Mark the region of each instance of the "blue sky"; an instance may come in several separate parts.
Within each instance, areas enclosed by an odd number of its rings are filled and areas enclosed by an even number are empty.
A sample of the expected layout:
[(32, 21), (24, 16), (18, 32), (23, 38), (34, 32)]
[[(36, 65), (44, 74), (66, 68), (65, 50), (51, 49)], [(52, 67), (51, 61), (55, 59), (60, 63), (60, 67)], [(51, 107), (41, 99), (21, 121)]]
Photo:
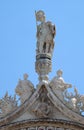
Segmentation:
[(9, 95), (14, 95), (14, 91), (19, 79), (23, 79), (23, 75), (24, 73), (28, 73), (29, 77), (29, 81), (30, 79), (34, 85), (38, 84), (38, 76), (35, 71), (35, 60), (36, 38), (36, 29), (35, 10), (44, 10), (44, 11), (46, 15), (46, 20), (49, 20), (53, 22), (56, 26), (56, 30), (57, 32), (55, 40), (55, 45), (53, 57), (52, 62), (52, 71), (49, 75), (50, 80), (51, 79), (55, 76), (58, 69), (62, 69), (63, 71), (63, 76), (64, 80), (68, 83), (71, 83), (72, 85), (77, 87), (80, 94), (84, 94), (84, 0), (38, 0), (34, 1), (24, 0), (0, 0), (0, 98), (3, 97), (7, 90), (9, 93)]

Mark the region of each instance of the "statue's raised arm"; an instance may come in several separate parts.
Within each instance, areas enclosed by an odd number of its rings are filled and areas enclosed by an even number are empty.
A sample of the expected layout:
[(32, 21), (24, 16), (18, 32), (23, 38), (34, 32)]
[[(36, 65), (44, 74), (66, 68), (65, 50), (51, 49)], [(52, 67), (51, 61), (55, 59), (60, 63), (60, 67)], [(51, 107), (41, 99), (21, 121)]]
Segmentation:
[(46, 19), (45, 14), (44, 12), (40, 10), (41, 11), (35, 12), (36, 20), (37, 32), (36, 37), (37, 35), (37, 54), (42, 53), (50, 53), (48, 54), (52, 55), (52, 53), (54, 46), (54, 39), (56, 32), (55, 25), (54, 25), (49, 21), (46, 22), (45, 19)]

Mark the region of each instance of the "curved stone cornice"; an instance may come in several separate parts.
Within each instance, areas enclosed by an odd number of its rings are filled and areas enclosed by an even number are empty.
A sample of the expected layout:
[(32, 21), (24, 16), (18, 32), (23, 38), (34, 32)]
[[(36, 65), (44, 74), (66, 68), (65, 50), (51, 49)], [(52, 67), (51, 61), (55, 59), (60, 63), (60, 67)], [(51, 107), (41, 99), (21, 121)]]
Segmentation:
[(34, 103), (38, 96), (38, 93), (39, 89), (36, 91), (35, 91), (33, 95), (20, 106), (14, 111), (13, 111), (5, 116), (1, 118), (0, 119), (0, 126), (8, 123), (14, 120), (24, 113), (26, 111), (27, 111), (30, 106)]
[(67, 128), (71, 129), (82, 130), (84, 129), (84, 125), (82, 125), (82, 124), (70, 121), (55, 119), (46, 119), (42, 118), (42, 119), (26, 120), (22, 121), (13, 123), (7, 124), (3, 126), (0, 126), (0, 130), (13, 130), (14, 129), (15, 130), (23, 128), (25, 129), (26, 128), (37, 127), (42, 126), (46, 126), (44, 127), (49, 126), (47, 127), (51, 126), (50, 127), (62, 128), (69, 129)]
[[(63, 103), (61, 100), (59, 100), (57, 96), (56, 96), (48, 85), (49, 84), (44, 83), (46, 88), (48, 92), (48, 93), (47, 95), (50, 100), (59, 111), (61, 112), (67, 117), (73, 121), (77, 122), (84, 125), (84, 117), (83, 117), (76, 113), (71, 110), (64, 104)], [(35, 91), (33, 95), (20, 106), (14, 111), (10, 113), (4, 117), (0, 119), (0, 126), (4, 125), (3, 126), (10, 123), (14, 120), (21, 116), (24, 112), (26, 112), (31, 105), (35, 103), (34, 102), (39, 98), (39, 92), (41, 88), (42, 84), (40, 84), (40, 87), (39, 85), (36, 91)]]
[(83, 117), (75, 112), (73, 111), (64, 104), (63, 103), (60, 99), (57, 99), (59, 98), (55, 95), (54, 94), (50, 88), (48, 86), (47, 89), (49, 93), (49, 95), (48, 96), (51, 101), (55, 106), (57, 108), (66, 116), (72, 120), (77, 121), (75, 122), (79, 122), (83, 124), (84, 124), (84, 117)]

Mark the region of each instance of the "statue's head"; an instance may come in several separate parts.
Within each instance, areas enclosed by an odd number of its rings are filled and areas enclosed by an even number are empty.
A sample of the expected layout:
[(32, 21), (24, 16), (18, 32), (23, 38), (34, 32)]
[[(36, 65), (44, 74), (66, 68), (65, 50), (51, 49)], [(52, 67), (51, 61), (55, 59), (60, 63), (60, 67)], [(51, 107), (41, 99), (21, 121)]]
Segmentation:
[(58, 70), (57, 72), (57, 76), (60, 77), (61, 77), (63, 73), (62, 70)]
[(40, 11), (36, 12), (36, 20), (41, 22), (45, 22), (45, 14), (42, 10), (38, 10)]
[(27, 81), (28, 75), (26, 72), (23, 76), (25, 81), (26, 79)]

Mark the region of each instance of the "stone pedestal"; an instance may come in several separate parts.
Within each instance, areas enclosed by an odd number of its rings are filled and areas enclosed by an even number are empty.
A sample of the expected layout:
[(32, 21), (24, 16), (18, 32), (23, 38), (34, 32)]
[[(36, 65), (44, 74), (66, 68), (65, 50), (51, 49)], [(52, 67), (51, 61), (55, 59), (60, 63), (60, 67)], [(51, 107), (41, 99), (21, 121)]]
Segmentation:
[(44, 54), (40, 54), (36, 55), (36, 61), (35, 66), (36, 72), (37, 72), (39, 76), (39, 80), (40, 82), (45, 81), (49, 82), (48, 81), (48, 73), (51, 72), (52, 69), (51, 56), (50, 54), (42, 53)]

